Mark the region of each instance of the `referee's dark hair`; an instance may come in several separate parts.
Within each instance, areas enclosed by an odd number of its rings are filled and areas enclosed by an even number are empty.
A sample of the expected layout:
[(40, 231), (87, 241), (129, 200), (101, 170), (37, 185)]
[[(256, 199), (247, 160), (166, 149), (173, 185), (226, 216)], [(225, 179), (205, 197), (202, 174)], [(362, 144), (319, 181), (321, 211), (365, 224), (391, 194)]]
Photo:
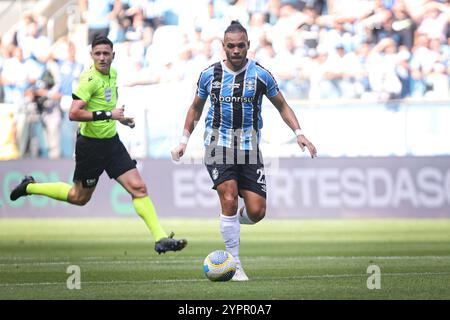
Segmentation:
[(229, 26), (227, 28), (224, 33), (224, 34), (229, 33), (234, 33), (241, 32), (247, 35), (247, 30), (243, 27), (239, 21), (235, 20), (233, 20)]
[(112, 49), (113, 49), (113, 45), (112, 41), (107, 38), (107, 37), (102, 36), (99, 36), (95, 37), (92, 43), (91, 48), (93, 48), (98, 45), (103, 44), (109, 45), (111, 48)]

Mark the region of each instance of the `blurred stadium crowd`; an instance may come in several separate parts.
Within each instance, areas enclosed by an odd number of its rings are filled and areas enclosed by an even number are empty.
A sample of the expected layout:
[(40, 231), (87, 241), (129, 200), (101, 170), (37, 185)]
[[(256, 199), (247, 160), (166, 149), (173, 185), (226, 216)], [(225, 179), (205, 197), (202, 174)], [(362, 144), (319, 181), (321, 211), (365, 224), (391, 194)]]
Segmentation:
[(68, 34), (51, 43), (45, 32), (47, 18), (26, 11), (20, 21), (0, 38), (0, 103), (13, 104), (16, 111), (0, 118), (2, 131), (0, 159), (10, 159), (24, 157), (72, 157), (75, 124), (68, 121), (67, 113), (70, 106), (72, 89), (84, 67), (89, 64), (89, 44), (97, 34), (107, 35), (115, 44), (115, 62), (121, 86), (129, 86), (187, 81), (195, 82), (201, 70), (223, 57), (221, 43), (224, 31), (232, 19), (238, 19), (248, 30), (250, 41), (249, 56), (257, 60), (274, 74), (280, 88), (288, 99), (376, 99), (382, 101), (407, 98), (450, 99), (450, 1), (408, 0), (195, 0), (188, 1), (153, 0), (78, 0), (77, 5), (81, 23), (86, 26), (87, 31), (83, 41), (76, 40)]

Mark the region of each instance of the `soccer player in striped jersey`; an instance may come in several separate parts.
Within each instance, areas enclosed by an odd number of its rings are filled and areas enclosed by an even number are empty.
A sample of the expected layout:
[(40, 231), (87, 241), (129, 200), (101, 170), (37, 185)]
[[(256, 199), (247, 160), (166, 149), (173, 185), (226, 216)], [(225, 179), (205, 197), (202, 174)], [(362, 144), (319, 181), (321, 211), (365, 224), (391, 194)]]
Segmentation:
[[(200, 75), (196, 95), (187, 113), (183, 134), (180, 143), (172, 152), (172, 157), (176, 162), (183, 156), (190, 136), (194, 129), (195, 124), (200, 118), (208, 95), (211, 103), (205, 122), (205, 164), (213, 182), (213, 188), (217, 190), (221, 205), (220, 224), (221, 233), (227, 250), (237, 259), (237, 271), (232, 280), (243, 281), (248, 280), (239, 258), (240, 236), (240, 224), (254, 224), (264, 218), (266, 210), (266, 187), (263, 160), (259, 149), (260, 133), (262, 126), (261, 110), (263, 95), (267, 96), (280, 113), (281, 117), (297, 136), (297, 143), (303, 151), (307, 148), (312, 158), (316, 157), (317, 153), (315, 146), (305, 137), (294, 113), (279, 90), (276, 82), (271, 73), (255, 61), (247, 59), (247, 52), (250, 46), (246, 29), (237, 21), (233, 21), (224, 33), (223, 48), (226, 55), (226, 60), (218, 62), (205, 69)], [(245, 205), (238, 210), (238, 195), (244, 199)]]

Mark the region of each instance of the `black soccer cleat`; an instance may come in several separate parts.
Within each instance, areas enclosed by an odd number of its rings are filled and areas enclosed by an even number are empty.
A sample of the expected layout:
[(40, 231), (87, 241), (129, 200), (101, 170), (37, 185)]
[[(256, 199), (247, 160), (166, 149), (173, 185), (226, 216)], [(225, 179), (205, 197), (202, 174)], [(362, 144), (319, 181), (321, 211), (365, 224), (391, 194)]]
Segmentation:
[(155, 243), (155, 251), (159, 254), (164, 253), (167, 251), (179, 251), (183, 249), (187, 244), (187, 240), (186, 239), (182, 239), (178, 240), (177, 239), (173, 239), (174, 234), (175, 233), (171, 232), (170, 236), (166, 238), (161, 239)]
[(13, 189), (10, 195), (10, 200), (14, 201), (23, 196), (29, 195), (28, 194), (26, 191), (27, 186), (31, 183), (35, 183), (35, 181), (33, 177), (31, 176), (25, 176), (21, 183)]

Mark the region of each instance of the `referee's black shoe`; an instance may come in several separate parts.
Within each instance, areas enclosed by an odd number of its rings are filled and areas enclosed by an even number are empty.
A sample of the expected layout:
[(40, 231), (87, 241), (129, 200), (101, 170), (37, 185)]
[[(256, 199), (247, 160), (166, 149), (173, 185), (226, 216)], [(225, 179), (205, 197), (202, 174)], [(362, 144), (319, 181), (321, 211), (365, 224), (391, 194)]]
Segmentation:
[(163, 238), (156, 242), (155, 245), (155, 251), (159, 254), (164, 253), (167, 251), (177, 251), (181, 250), (187, 245), (187, 241), (186, 239), (182, 239), (178, 240), (177, 239), (173, 239), (174, 234), (172, 231), (168, 238)]
[(10, 200), (14, 201), (23, 196), (29, 195), (28, 194), (26, 191), (27, 186), (31, 183), (35, 183), (35, 181), (33, 177), (31, 176), (25, 176), (21, 183), (13, 189), (10, 195)]

